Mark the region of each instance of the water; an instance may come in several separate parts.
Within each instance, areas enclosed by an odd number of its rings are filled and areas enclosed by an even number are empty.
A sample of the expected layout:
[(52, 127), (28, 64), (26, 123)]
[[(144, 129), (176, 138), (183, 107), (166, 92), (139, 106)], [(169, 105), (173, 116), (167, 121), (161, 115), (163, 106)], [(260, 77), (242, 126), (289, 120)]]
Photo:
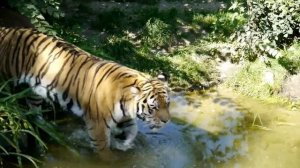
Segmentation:
[(173, 118), (166, 126), (156, 133), (151, 132), (142, 122), (139, 122), (139, 133), (136, 140), (134, 149), (124, 152), (114, 151), (117, 161), (113, 162), (104, 162), (94, 157), (93, 153), (89, 149), (87, 136), (82, 123), (74, 122), (70, 122), (62, 124), (62, 130), (77, 147), (81, 154), (79, 157), (74, 155), (64, 148), (54, 144), (49, 146), (49, 151), (45, 157), (45, 163), (42, 167), (73, 168), (116, 167), (149, 168), (165, 168), (232, 167), (236, 168), (243, 167), (273, 167), (271, 168), (284, 167), (295, 168), (300, 166), (300, 123), (300, 112), (288, 110), (278, 105), (264, 103), (226, 91), (221, 88), (214, 91), (200, 94), (190, 93), (174, 93), (172, 97), (171, 110)]

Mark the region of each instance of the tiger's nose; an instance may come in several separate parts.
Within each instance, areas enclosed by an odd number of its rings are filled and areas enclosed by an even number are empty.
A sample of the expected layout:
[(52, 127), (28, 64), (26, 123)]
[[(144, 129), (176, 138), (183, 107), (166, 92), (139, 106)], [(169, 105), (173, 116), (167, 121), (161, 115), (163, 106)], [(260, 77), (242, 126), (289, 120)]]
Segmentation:
[(164, 123), (166, 123), (170, 120), (168, 119), (161, 119), (161, 121)]
[(158, 116), (160, 120), (164, 123), (166, 123), (170, 120), (170, 116), (168, 111), (163, 112), (165, 113), (159, 113)]

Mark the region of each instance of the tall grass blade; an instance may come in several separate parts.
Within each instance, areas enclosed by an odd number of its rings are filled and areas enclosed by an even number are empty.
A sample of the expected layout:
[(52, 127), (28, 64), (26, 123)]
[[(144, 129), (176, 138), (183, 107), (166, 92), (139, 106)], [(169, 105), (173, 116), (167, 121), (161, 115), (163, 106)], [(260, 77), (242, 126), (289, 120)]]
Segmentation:
[(0, 145), (0, 149), (5, 153), (3, 154), (8, 154), (8, 152), (4, 147)]
[(30, 89), (26, 89), (22, 91), (15, 94), (12, 94), (6, 97), (2, 98), (0, 98), (0, 102), (5, 102), (11, 99), (17, 99), (25, 97), (25, 95), (29, 93)]
[(3, 134), (1, 132), (0, 135), (9, 145), (15, 149), (17, 149), (17, 147), (14, 142), (13, 142)]
[(33, 120), (34, 124), (44, 131), (58, 143), (65, 147), (70, 151), (76, 155), (77, 156), (79, 156), (79, 154), (75, 149), (74, 147), (69, 144), (62, 134), (58, 133), (54, 127), (51, 124), (40, 118)]
[(34, 166), (35, 168), (39, 168), (39, 165), (38, 167), (37, 162), (41, 162), (39, 160), (31, 156), (19, 153), (10, 152), (9, 155), (15, 155), (15, 156), (24, 158), (31, 162)]
[(23, 129), (21, 129), (20, 132), (24, 132), (29, 134), (33, 136), (39, 143), (40, 144), (47, 149), (47, 148), (46, 144), (42, 141), (38, 135), (31, 131)]

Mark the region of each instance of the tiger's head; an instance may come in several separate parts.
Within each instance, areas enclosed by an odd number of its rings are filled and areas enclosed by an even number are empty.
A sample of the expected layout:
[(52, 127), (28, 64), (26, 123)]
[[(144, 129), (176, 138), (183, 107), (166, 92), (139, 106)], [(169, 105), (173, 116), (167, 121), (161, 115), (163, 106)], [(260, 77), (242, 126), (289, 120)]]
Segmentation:
[(157, 129), (161, 127), (170, 120), (169, 106), (170, 102), (169, 95), (169, 89), (167, 85), (167, 79), (166, 75), (162, 74), (161, 74), (155, 79), (150, 80), (143, 82), (140, 86), (140, 92), (137, 104), (137, 117), (148, 123), (151, 129)]

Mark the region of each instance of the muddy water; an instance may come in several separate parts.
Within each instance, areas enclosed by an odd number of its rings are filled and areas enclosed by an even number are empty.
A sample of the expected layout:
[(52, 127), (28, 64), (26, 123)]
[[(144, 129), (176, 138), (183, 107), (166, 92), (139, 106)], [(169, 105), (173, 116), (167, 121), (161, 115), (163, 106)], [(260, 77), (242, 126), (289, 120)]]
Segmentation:
[(234, 94), (221, 88), (214, 91), (200, 94), (190, 93), (174, 93), (172, 97), (171, 109), (173, 118), (163, 129), (156, 133), (151, 132), (142, 122), (138, 122), (140, 131), (135, 142), (135, 148), (126, 152), (114, 151), (117, 161), (113, 162), (103, 162), (93, 156), (88, 147), (88, 141), (83, 124), (77, 122), (62, 125), (62, 129), (72, 142), (76, 145), (79, 150), (81, 155), (79, 157), (74, 155), (67, 150), (57, 145), (50, 145), (48, 154), (45, 157), (45, 163), (43, 167), (79, 168), (114, 167), (158, 168), (162, 167), (171, 168), (210, 167), (242, 167), (260, 167), (269, 168), (284, 167), (295, 168), (300, 166), (300, 116), (299, 112), (285, 109), (279, 105), (269, 104), (264, 103), (245, 97)]

